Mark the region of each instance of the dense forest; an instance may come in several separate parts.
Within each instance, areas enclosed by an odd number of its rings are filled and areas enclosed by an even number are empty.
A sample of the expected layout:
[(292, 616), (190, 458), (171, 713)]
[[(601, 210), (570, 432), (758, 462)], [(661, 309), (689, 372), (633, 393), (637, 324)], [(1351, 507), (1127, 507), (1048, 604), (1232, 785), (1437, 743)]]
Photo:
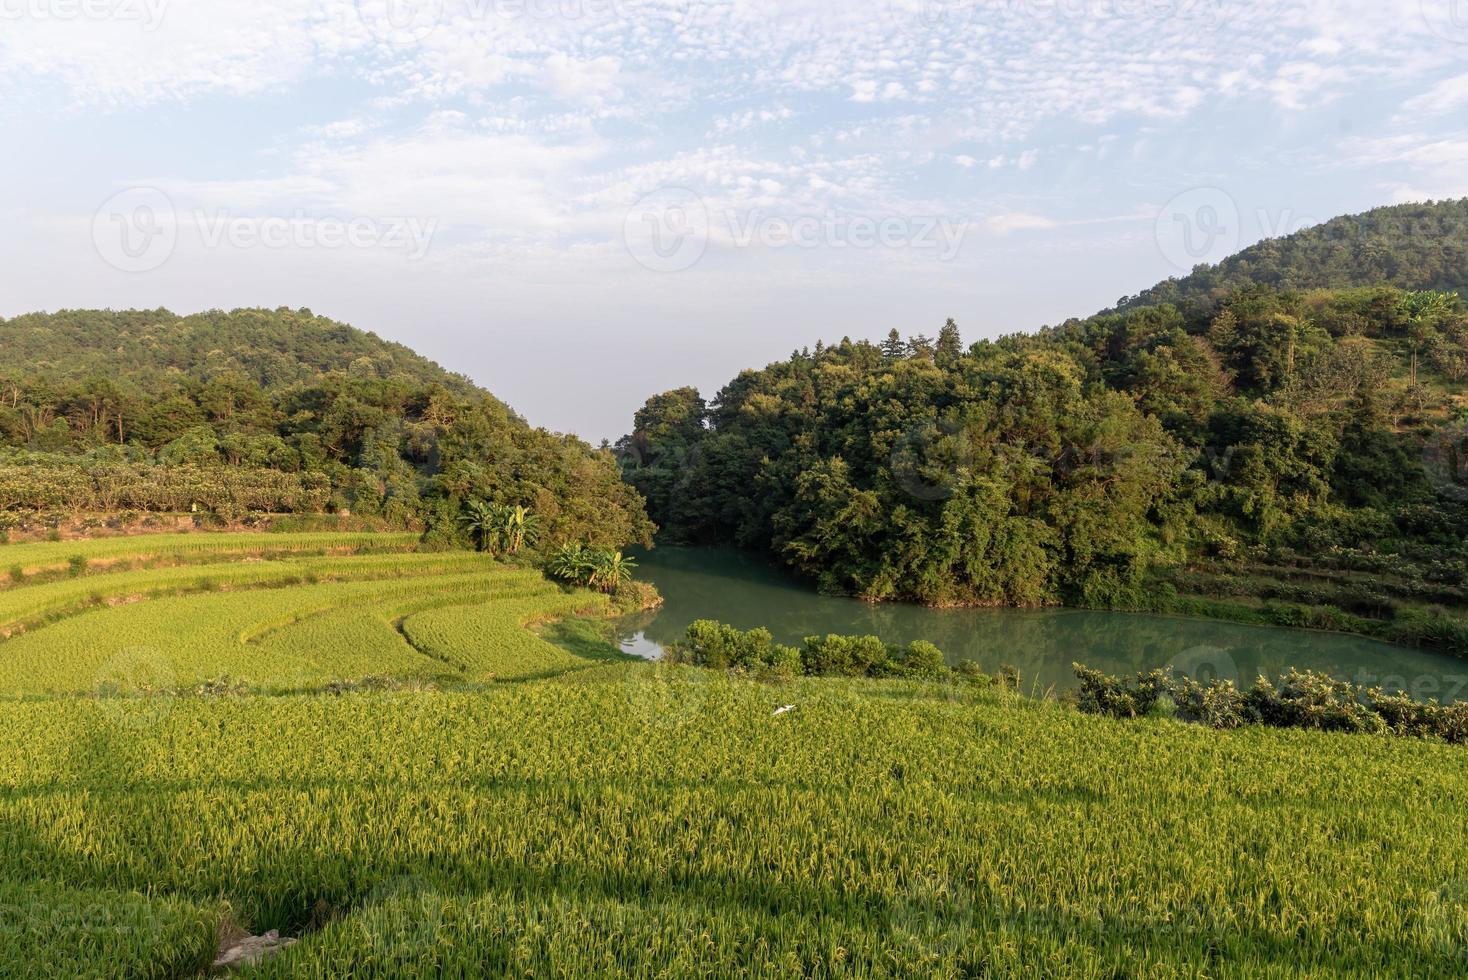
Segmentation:
[[(1187, 302), (1139, 304), (1041, 331), (965, 346), (952, 320), (933, 338), (892, 335), (881, 344), (843, 340), (737, 376), (708, 404), (691, 388), (649, 399), (619, 447), (627, 479), (644, 495), (663, 542), (718, 543), (767, 550), (830, 592), (943, 605), (988, 604), (1176, 608), (1183, 594), (1297, 601), (1325, 618), (1310, 624), (1362, 628), (1353, 618), (1396, 623), (1390, 635), (1432, 642), (1432, 630), (1447, 629), (1455, 646), (1459, 627), (1402, 620), (1435, 604), (1458, 605), (1468, 568), (1468, 398), (1468, 310), (1457, 291), (1399, 288), (1374, 282), (1344, 289), (1284, 289), (1250, 283), (1223, 290), (1173, 283), (1169, 289)], [(1289, 263), (1313, 264), (1320, 233), (1307, 231), (1302, 242), (1270, 243), (1272, 278), (1288, 283), (1306, 277)], [(1378, 256), (1368, 247), (1354, 272), (1338, 257), (1331, 278), (1378, 279)], [(1243, 273), (1208, 269), (1192, 282), (1234, 282)], [(1468, 266), (1457, 252), (1456, 285), (1468, 282)], [(1446, 286), (1454, 276), (1440, 269), (1421, 277)], [(1443, 205), (1444, 220), (1465, 210)]]
[(1118, 302), (1118, 311), (1170, 303), (1189, 311), (1212, 308), (1225, 296), (1247, 286), (1261, 285), (1282, 291), (1349, 288), (1371, 285), (1389, 285), (1406, 290), (1457, 290), (1468, 282), (1468, 199), (1382, 207), (1362, 214), (1340, 217), (1288, 236), (1266, 240), (1213, 265), (1204, 265), (1182, 279), (1171, 279)]
[(7, 354), (0, 370), (0, 521), (10, 526), (85, 512), (203, 511), (233, 520), (258, 512), (314, 513), (344, 510), (463, 543), (467, 534), (459, 517), (464, 501), (533, 508), (550, 543), (573, 540), (607, 548), (648, 539), (650, 528), (638, 495), (620, 480), (615, 458), (578, 440), (535, 429), (486, 392), (405, 348), (303, 310), (215, 311), (183, 318), (164, 311), (66, 311), (0, 320), (0, 348)]

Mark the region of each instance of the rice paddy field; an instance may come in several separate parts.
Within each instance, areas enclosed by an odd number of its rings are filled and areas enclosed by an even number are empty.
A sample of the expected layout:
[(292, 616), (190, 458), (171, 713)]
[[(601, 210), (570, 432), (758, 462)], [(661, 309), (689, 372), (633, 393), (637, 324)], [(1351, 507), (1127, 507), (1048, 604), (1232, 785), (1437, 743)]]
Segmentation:
[(1468, 971), (1468, 757), (1461, 748), (1403, 739), (1259, 729), (1220, 733), (1163, 720), (1116, 722), (995, 689), (913, 682), (807, 679), (776, 685), (620, 658), (585, 618), (536, 632), (526, 625), (602, 610), (604, 601), (472, 554), (419, 554), (412, 539), (333, 535), (188, 536), (195, 539), (4, 546), (0, 562), (23, 569), (0, 594), (0, 792), (0, 977), (190, 977), (207, 975), (222, 932), (277, 930), (300, 941), (247, 974), (263, 977), (1461, 977)]

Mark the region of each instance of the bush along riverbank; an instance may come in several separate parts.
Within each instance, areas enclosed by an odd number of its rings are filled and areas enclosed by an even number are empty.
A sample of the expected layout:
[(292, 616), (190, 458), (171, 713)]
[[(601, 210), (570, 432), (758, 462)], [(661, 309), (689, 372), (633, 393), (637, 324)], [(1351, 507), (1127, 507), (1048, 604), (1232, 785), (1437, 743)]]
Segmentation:
[[(1250, 725), (1386, 735), (1437, 740), (1453, 744), (1468, 744), (1468, 702), (1445, 705), (1435, 700), (1419, 701), (1404, 692), (1360, 687), (1314, 671), (1287, 670), (1276, 680), (1261, 677), (1245, 690), (1226, 680), (1204, 683), (1159, 669), (1138, 674), (1133, 680), (1113, 677), (1076, 663), (1073, 667), (1082, 684), (1079, 691), (1060, 698), (1085, 713), (1123, 719), (1166, 718), (1228, 731)], [(904, 678), (1019, 690), (1021, 679), (1011, 667), (991, 676), (970, 659), (950, 668), (942, 651), (930, 642), (915, 641), (904, 646), (886, 643), (876, 636), (811, 636), (798, 647), (776, 643), (769, 629), (742, 630), (715, 621), (701, 620), (689, 625), (684, 639), (673, 645), (666, 654), (669, 662), (726, 671), (766, 681), (781, 681), (803, 676), (824, 677)]]

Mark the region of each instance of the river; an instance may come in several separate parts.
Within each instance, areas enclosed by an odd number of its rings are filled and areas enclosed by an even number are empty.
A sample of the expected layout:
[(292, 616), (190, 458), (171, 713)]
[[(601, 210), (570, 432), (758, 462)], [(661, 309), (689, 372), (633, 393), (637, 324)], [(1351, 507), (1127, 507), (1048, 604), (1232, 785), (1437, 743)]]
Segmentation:
[(1468, 661), (1349, 635), (1253, 626), (1169, 616), (1075, 610), (933, 609), (903, 604), (872, 604), (849, 598), (822, 596), (757, 556), (733, 550), (663, 547), (639, 555), (639, 577), (655, 584), (666, 600), (661, 609), (618, 622), (622, 650), (654, 659), (696, 619), (715, 619), (741, 628), (768, 627), (780, 643), (797, 644), (807, 635), (831, 633), (879, 636), (887, 642), (932, 641), (954, 662), (971, 658), (991, 673), (1006, 665), (1018, 668), (1026, 691), (1064, 691), (1077, 685), (1070, 664), (1077, 661), (1115, 675), (1166, 666), (1197, 679), (1230, 678), (1244, 686), (1261, 674), (1276, 676), (1288, 667), (1315, 669), (1366, 686), (1379, 685), (1445, 701), (1468, 700)]

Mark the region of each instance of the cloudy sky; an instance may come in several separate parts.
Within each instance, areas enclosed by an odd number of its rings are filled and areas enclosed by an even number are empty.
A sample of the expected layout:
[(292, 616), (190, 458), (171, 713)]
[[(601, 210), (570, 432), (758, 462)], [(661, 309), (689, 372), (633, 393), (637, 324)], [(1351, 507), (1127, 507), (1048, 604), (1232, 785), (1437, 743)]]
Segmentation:
[(538, 424), (596, 439), (619, 435), (647, 394), (693, 382), (710, 395), (740, 368), (761, 365), (817, 340), (928, 332), (955, 316), (968, 339), (1027, 329), (1089, 311), (1255, 240), (1384, 203), (1468, 195), (1468, 0), (319, 0), (0, 0), (0, 316), (70, 307), (306, 307), (409, 345), (484, 384)]

